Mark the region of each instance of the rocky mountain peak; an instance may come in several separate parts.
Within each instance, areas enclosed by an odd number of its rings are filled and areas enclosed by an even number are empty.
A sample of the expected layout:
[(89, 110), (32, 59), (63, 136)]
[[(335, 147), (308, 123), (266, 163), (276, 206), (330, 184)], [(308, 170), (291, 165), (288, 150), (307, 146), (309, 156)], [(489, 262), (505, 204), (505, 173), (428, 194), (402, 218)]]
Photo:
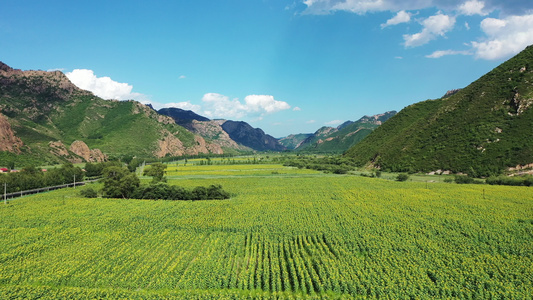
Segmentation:
[(0, 71), (9, 72), (15, 71), (14, 70), (14, 69), (10, 67), (1, 61), (0, 62)]

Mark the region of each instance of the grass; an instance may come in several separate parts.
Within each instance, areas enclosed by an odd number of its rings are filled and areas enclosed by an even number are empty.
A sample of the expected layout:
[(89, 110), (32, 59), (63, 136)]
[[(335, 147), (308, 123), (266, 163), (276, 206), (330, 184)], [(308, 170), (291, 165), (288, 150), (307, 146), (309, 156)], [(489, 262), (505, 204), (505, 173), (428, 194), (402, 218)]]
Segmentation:
[[(119, 298), (142, 299), (172, 298), (179, 299), (253, 299), (420, 298), (484, 298), (531, 299), (533, 282), (533, 201), (531, 188), (433, 183), (428, 186), (423, 182), (399, 182), (358, 176), (315, 173), (280, 176), (267, 173), (275, 170), (280, 173), (296, 170), (276, 165), (256, 165), (224, 166), (188, 166), (187, 174), (176, 176), (170, 166), (169, 183), (189, 188), (219, 183), (234, 196), (228, 201), (158, 201), (115, 199), (85, 199), (77, 196), (78, 190), (66, 189), (18, 199), (0, 209), (0, 298)], [(237, 172), (230, 168), (239, 168), (247, 175), (239, 176), (215, 175), (197, 178), (208, 172)]]

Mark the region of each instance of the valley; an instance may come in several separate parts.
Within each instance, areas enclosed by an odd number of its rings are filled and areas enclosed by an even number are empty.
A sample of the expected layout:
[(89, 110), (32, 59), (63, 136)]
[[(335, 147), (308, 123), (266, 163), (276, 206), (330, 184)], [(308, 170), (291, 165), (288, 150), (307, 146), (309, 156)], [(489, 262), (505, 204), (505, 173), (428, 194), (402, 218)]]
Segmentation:
[[(0, 267), (0, 297), (5, 298), (120, 298), (143, 299), (325, 299), (368, 298), (488, 298), (527, 299), (531, 294), (532, 252), (533, 200), (529, 187), (516, 187), (416, 182), (403, 182), (349, 175), (337, 175), (273, 164), (229, 164), (204, 165), (199, 159), (168, 165), (166, 176), (170, 184), (190, 188), (201, 185), (220, 184), (233, 195), (229, 200), (179, 201), (85, 198), (79, 196), (80, 188), (72, 188), (20, 198), (0, 207), (0, 242), (2, 263)], [(141, 181), (149, 181), (150, 177), (141, 177)]]

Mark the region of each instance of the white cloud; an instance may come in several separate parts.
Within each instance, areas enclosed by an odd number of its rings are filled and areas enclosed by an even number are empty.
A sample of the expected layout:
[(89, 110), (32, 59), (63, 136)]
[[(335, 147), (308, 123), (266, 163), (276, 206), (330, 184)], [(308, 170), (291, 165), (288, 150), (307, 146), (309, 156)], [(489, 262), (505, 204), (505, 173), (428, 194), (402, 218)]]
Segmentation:
[(468, 51), (464, 51), (446, 50), (438, 50), (440, 51), (436, 51), (429, 55), (424, 56), (427, 58), (438, 58), (449, 55), (472, 55), (472, 53)]
[(294, 106), (293, 111), (301, 111), (301, 108), (299, 107), (295, 107)]
[(411, 19), (411, 14), (406, 12), (407, 11), (401, 10), (403, 11), (400, 11), (392, 18), (386, 21), (386, 23), (382, 24), (381, 23), (381, 28), (384, 28), (389, 26), (396, 25), (409, 22)]
[(465, 28), (468, 30), (470, 30), (470, 26), (468, 22), (465, 22)]
[(169, 103), (163, 104), (163, 107), (169, 108), (170, 107), (179, 108), (185, 110), (190, 110), (196, 112), (200, 111), (201, 110), (201, 106), (199, 105), (193, 104), (189, 101), (185, 101), (187, 102)]
[(400, 60), (404, 58), (401, 56), (396, 56), (395, 59), (399, 59)]
[(487, 18), (481, 22), (481, 29), (487, 36), (486, 41), (472, 42), (472, 47), (474, 48), (476, 57), (489, 60), (499, 59), (511, 56), (521, 51), (527, 46), (533, 43), (533, 14), (519, 16), (511, 16), (503, 19)]
[(48, 69), (47, 72), (61, 71), (62, 73), (64, 70), (64, 68), (55, 68), (53, 69)]
[(177, 78), (180, 79), (184, 79), (187, 77), (185, 75), (181, 75)]
[(305, 124), (311, 124), (316, 123), (316, 120), (310, 120), (305, 122), (307, 123)]
[(341, 120), (331, 120), (333, 121), (326, 122), (323, 124), (333, 126), (338, 125), (343, 123), (343, 121)]
[(503, 0), (487, 0), (483, 1), (475, 0), (396, 0), (305, 0), (303, 2), (307, 7), (303, 14), (325, 14), (332, 13), (336, 11), (346, 11), (360, 14), (364, 14), (368, 12), (375, 12), (388, 11), (395, 12), (403, 10), (407, 11), (434, 8), (441, 10), (450, 11), (457, 10), (459, 13), (471, 15), (476, 14), (486, 14), (497, 9), (506, 15), (519, 15), (524, 13), (533, 9), (533, 1), (527, 0), (519, 0), (515, 1)]
[(283, 101), (275, 100), (273, 96), (269, 95), (249, 95), (245, 97), (243, 105), (237, 98), (233, 99), (223, 95), (215, 93), (208, 93), (203, 96), (202, 101), (204, 105), (203, 113), (208, 117), (213, 118), (243, 118), (244, 116), (253, 115), (261, 117), (264, 115), (273, 113), (291, 108), (289, 104)]
[(434, 39), (439, 36), (444, 36), (445, 33), (449, 31), (454, 28), (455, 22), (455, 17), (443, 14), (439, 12), (438, 14), (430, 17), (422, 21), (423, 28), (421, 32), (415, 34), (403, 36), (405, 41), (405, 47), (415, 47), (423, 45)]
[(291, 108), (289, 104), (283, 101), (275, 100), (273, 96), (269, 95), (249, 95), (244, 98), (248, 111), (253, 112), (268, 113), (272, 113)]
[(97, 77), (92, 70), (84, 69), (76, 69), (65, 74), (71, 82), (80, 88), (90, 91), (95, 94), (95, 95), (104, 99), (126, 100), (130, 100), (132, 99), (142, 101), (147, 101), (148, 97), (142, 94), (132, 92), (133, 86), (126, 83), (120, 83), (113, 80), (109, 77)]
[(471, 0), (459, 5), (458, 10), (459, 13), (469, 16), (474, 15), (479, 15), (484, 16), (488, 14), (488, 13), (485, 9), (485, 4), (483, 1)]

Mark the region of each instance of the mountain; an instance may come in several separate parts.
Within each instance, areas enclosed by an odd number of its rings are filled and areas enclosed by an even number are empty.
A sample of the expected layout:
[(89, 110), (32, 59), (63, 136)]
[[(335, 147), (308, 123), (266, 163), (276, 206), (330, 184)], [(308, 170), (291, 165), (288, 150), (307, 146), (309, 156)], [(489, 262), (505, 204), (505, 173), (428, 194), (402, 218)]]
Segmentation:
[(227, 132), (231, 139), (242, 145), (243, 145), (257, 151), (281, 151), (286, 150), (286, 147), (279, 143), (277, 139), (269, 135), (264, 133), (264, 131), (258, 128), (254, 128), (247, 123), (242, 121), (218, 120), (219, 123), (225, 132)]
[(201, 137), (190, 132), (177, 124), (169, 117), (161, 115), (152, 109), (136, 101), (103, 100), (89, 92), (78, 88), (70, 82), (64, 74), (58, 71), (51, 72), (39, 71), (20, 71), (0, 63), (0, 140), (3, 144), (0, 148), (0, 159), (1, 163), (14, 161), (20, 164), (39, 164), (58, 163), (66, 161), (98, 161), (105, 160), (107, 156), (120, 157), (126, 155), (153, 156), (157, 157), (204, 153), (222, 153), (220, 146), (207, 142)]
[(200, 121), (210, 121), (210, 119), (199, 115), (190, 110), (186, 110), (170, 107), (172, 108), (163, 108), (157, 111), (159, 114), (166, 115), (172, 118), (177, 124), (187, 128), (193, 120)]
[(201, 136), (206, 140), (221, 147), (225, 153), (232, 153), (236, 154), (243, 151), (247, 152), (252, 150), (252, 149), (238, 143), (231, 139), (227, 132), (224, 131), (218, 121), (213, 121), (207, 118), (197, 114), (189, 110), (185, 110), (177, 108), (163, 108), (158, 111), (160, 114), (169, 116), (178, 124), (186, 128), (192, 132)]
[(293, 150), (299, 147), (302, 142), (314, 135), (311, 133), (307, 133), (309, 134), (303, 133), (299, 133), (301, 134), (292, 134), (286, 137), (279, 139), (279, 143), (286, 147), (288, 149)]
[(453, 92), (440, 99), (423, 101), (409, 106), (405, 108), (369, 135), (366, 139), (349, 149), (345, 155), (354, 159), (361, 165), (370, 164), (385, 170), (398, 171), (426, 171), (445, 170), (467, 173), (474, 176), (485, 176), (499, 173), (507, 168), (533, 163), (533, 46), (529, 46), (519, 54), (494, 69), (465, 88)]
[(335, 128), (331, 127), (323, 127), (318, 130), (299, 144), (295, 150), (311, 152), (332, 153), (342, 153), (349, 149), (352, 146), (359, 142), (368, 135), (376, 128), (391, 117), (396, 114), (396, 111), (390, 111), (385, 113), (372, 116), (365, 116), (356, 121), (347, 121)]

